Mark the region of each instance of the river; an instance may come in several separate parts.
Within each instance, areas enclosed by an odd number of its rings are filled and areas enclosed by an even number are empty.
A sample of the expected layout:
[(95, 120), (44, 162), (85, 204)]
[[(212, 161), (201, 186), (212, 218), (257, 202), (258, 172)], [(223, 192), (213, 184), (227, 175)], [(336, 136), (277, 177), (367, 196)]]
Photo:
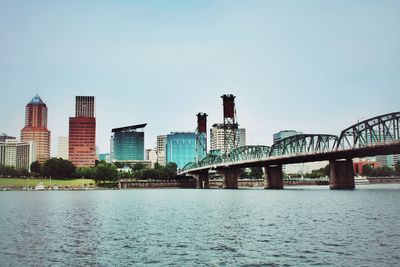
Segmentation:
[(112, 191), (103, 190), (99, 191), (0, 192), (0, 266), (240, 266), (394, 266), (400, 263), (400, 185), (367, 185), (358, 187), (353, 191), (333, 191), (324, 186), (294, 186), (281, 190), (246, 189), (232, 190), (215, 189), (207, 190), (181, 189), (147, 189)]

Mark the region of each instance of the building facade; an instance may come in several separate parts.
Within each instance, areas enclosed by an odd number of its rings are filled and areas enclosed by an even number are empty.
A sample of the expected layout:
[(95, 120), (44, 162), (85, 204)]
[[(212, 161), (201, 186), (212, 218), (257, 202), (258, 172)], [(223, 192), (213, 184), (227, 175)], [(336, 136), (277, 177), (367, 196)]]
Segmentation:
[(165, 166), (166, 164), (166, 151), (167, 139), (167, 135), (159, 135), (161, 136), (157, 136), (157, 162), (161, 165)]
[(168, 163), (173, 162), (177, 164), (177, 169), (182, 169), (186, 164), (195, 160), (196, 156), (196, 136), (194, 132), (174, 132), (167, 135), (166, 142), (166, 162)]
[(6, 135), (8, 134), (2, 133), (0, 136), (0, 142), (5, 142), (7, 140), (12, 139), (10, 140), (14, 140), (17, 138), (10, 136)]
[(69, 117), (69, 124), (68, 147), (68, 158), (76, 167), (90, 167), (95, 166), (96, 154), (96, 119), (94, 116), (94, 97), (90, 96), (76, 96), (76, 117)]
[(114, 161), (142, 161), (145, 159), (144, 154), (144, 132), (141, 130), (148, 124), (139, 124), (141, 125), (136, 125), (118, 128), (112, 129), (113, 136), (112, 138), (112, 142), (113, 150), (112, 148), (113, 158)]
[[(210, 130), (210, 150), (215, 151), (220, 151), (221, 155), (225, 153), (224, 148), (224, 125), (222, 124), (214, 124)], [(238, 147), (247, 145), (246, 144), (246, 132), (245, 128), (239, 128), (236, 133), (236, 138)], [(228, 133), (228, 136), (234, 136), (232, 135)], [(231, 131), (229, 128), (227, 131)]]
[(93, 96), (76, 96), (76, 102), (75, 117), (95, 117), (95, 97)]
[(150, 161), (151, 163), (151, 167), (153, 168), (155, 163), (157, 162), (157, 153), (156, 149), (146, 149), (145, 152), (145, 157), (146, 161)]
[(376, 156), (376, 161), (380, 163), (381, 165), (385, 165), (394, 168), (394, 167), (399, 160), (400, 162), (400, 156), (399, 154), (395, 154), (393, 155), (382, 155)]
[(48, 112), (46, 104), (42, 100), (39, 95), (37, 95), (27, 104), (25, 112), (25, 125), (21, 132), (21, 142), (25, 142), (34, 141), (36, 145), (36, 158), (39, 163), (43, 163), (50, 158), (50, 154), (51, 134), (47, 127), (47, 120)]
[(284, 130), (277, 133), (273, 134), (273, 142), (274, 144), (281, 140), (291, 136), (303, 134), (302, 132), (298, 132), (294, 130)]
[(59, 136), (58, 139), (58, 147), (57, 158), (61, 158), (65, 160), (68, 160), (68, 148), (69, 144), (68, 140), (68, 136)]
[(13, 139), (9, 139), (4, 142), (0, 142), (0, 165), (14, 167), (18, 169), (25, 169), (29, 170), (32, 162), (36, 161), (36, 145), (34, 141), (24, 142), (19, 142)]

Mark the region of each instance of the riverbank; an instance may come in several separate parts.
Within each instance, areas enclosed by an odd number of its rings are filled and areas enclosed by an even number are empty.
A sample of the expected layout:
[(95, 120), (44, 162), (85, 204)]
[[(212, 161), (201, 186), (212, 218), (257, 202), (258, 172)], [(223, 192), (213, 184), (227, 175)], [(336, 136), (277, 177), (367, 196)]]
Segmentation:
[(61, 180), (55, 179), (31, 178), (0, 178), (0, 189), (18, 190), (31, 189), (35, 188), (38, 184), (42, 183), (46, 190), (55, 186), (62, 190), (67, 190), (89, 188), (95, 188), (96, 186), (95, 181), (91, 179), (81, 179)]

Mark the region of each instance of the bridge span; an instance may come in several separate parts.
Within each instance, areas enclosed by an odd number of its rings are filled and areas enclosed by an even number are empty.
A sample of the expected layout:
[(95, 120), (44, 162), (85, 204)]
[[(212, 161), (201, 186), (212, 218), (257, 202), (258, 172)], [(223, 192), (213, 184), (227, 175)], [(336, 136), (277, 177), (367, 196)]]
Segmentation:
[(330, 189), (355, 189), (352, 159), (356, 158), (381, 155), (400, 154), (400, 132), (399, 128), (400, 112), (394, 112), (388, 114), (380, 115), (357, 123), (343, 130), (339, 136), (324, 134), (302, 134), (285, 138), (271, 146), (247, 146), (239, 147), (224, 155), (208, 154), (200, 160), (188, 163), (178, 174), (194, 176), (198, 182), (198, 188), (208, 188), (210, 172), (216, 172), (224, 178), (224, 188), (234, 189), (239, 187), (237, 180), (243, 168), (252, 167), (263, 167), (265, 175), (265, 189), (283, 189), (283, 176), (282, 165), (287, 164), (321, 161), (329, 161), (330, 175)]

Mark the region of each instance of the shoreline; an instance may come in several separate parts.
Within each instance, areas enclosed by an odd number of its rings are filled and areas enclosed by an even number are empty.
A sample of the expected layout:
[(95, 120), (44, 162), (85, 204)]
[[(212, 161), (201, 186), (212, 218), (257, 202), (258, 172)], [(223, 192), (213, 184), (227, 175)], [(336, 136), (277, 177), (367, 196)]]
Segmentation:
[[(52, 190), (47, 183), (44, 189), (38, 190), (34, 188), (34, 186), (30, 185), (29, 189), (24, 185), (0, 185), (0, 191), (83, 191), (104, 190), (114, 190), (137, 189), (196, 189), (197, 187), (195, 181), (185, 180), (178, 180), (162, 181), (158, 180), (144, 181), (137, 180), (139, 181), (121, 181), (120, 185), (116, 184), (112, 186), (85, 185), (87, 184), (81, 185), (76, 184), (70, 185), (60, 185), (56, 183), (52, 185)], [(304, 181), (284, 180), (284, 187), (303, 186), (324, 186), (329, 185), (329, 182), (317, 180), (313, 181), (309, 180)], [(355, 185), (394, 184), (400, 184), (400, 177), (373, 177), (366, 179), (370, 182), (366, 184), (362, 183)], [(252, 180), (238, 180), (239, 188), (264, 188), (264, 179), (254, 179)], [(210, 180), (210, 189), (223, 189), (223, 180)], [(41, 181), (44, 179), (40, 179), (37, 181)], [(56, 190), (53, 186), (57, 186)], [(33, 178), (31, 182), (35, 181)]]

